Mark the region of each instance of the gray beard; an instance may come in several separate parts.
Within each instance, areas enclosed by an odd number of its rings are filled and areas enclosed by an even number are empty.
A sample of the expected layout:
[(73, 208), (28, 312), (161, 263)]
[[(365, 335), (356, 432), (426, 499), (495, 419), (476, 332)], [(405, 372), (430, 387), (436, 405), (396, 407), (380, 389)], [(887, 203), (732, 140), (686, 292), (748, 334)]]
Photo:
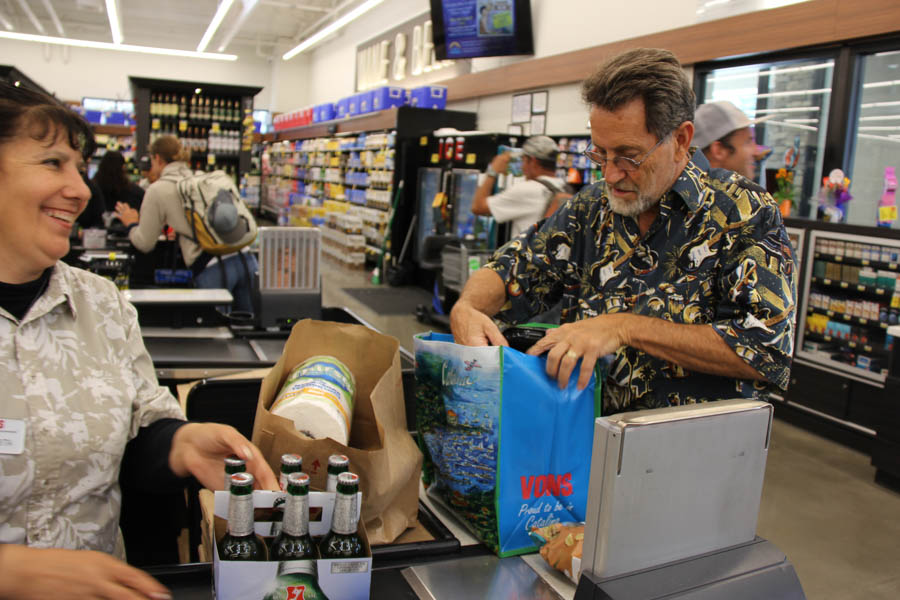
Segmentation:
[(639, 194), (636, 202), (630, 202), (624, 201), (615, 197), (610, 193), (608, 197), (611, 210), (615, 213), (624, 216), (635, 217), (645, 212), (656, 205), (661, 198), (650, 197)]

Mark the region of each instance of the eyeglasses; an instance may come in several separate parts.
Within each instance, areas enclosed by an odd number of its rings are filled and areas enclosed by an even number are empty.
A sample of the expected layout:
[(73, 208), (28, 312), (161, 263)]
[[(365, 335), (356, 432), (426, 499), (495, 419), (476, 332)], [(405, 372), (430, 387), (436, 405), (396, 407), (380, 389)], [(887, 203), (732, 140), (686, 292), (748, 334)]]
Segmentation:
[(611, 161), (617, 169), (626, 172), (636, 172), (641, 166), (658, 147), (671, 135), (667, 134), (660, 139), (644, 156), (641, 160), (636, 160), (622, 156), (617, 156), (611, 159), (600, 153), (595, 150), (590, 149), (583, 152), (584, 156), (597, 165), (602, 169), (608, 161)]

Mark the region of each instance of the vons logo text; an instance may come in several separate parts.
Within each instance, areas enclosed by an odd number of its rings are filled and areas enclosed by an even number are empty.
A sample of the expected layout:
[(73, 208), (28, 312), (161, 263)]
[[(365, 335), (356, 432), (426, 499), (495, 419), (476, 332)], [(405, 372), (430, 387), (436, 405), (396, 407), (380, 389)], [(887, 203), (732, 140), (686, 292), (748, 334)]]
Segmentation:
[(532, 497), (537, 498), (543, 496), (570, 496), (573, 492), (571, 481), (571, 473), (556, 475), (552, 474), (533, 476), (521, 476), (522, 499), (527, 500)]

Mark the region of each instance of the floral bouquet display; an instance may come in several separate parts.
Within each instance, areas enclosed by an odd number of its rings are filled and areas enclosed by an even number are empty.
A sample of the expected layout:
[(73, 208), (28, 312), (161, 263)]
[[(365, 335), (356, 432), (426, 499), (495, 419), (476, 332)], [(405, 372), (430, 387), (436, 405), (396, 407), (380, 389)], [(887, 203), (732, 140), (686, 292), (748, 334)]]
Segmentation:
[(818, 203), (818, 219), (833, 222), (845, 222), (847, 210), (846, 206), (853, 197), (849, 192), (850, 179), (846, 177), (842, 170), (834, 168), (827, 177), (823, 178), (823, 183), (819, 192)]
[(776, 189), (773, 196), (779, 206), (780, 211), (783, 217), (789, 217), (794, 204), (794, 189), (793, 185), (794, 179), (794, 171), (782, 168), (776, 172)]

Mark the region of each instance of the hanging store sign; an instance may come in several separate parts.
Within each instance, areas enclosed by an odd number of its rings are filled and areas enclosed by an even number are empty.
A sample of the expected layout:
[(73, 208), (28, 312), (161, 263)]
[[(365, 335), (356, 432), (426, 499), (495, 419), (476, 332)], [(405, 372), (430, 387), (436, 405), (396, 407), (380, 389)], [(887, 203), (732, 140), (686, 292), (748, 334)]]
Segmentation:
[(430, 13), (425, 13), (357, 46), (356, 90), (361, 91), (385, 85), (405, 87), (425, 85), (471, 72), (471, 60), (467, 59), (447, 61), (439, 61), (435, 59), (432, 37), (432, 25)]

